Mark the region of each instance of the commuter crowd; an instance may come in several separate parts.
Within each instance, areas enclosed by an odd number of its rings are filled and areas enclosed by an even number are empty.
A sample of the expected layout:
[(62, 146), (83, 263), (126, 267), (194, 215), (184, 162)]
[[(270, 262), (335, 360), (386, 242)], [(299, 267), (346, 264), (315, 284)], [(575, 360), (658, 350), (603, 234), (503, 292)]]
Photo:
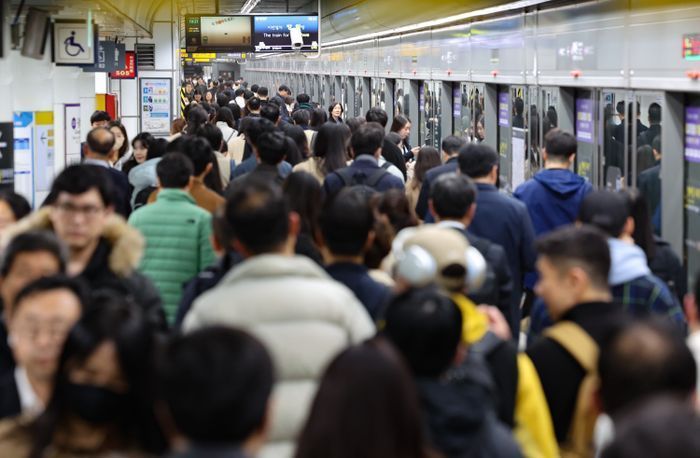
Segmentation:
[(412, 121), (401, 114), (391, 121), (382, 108), (371, 108), (364, 117), (346, 118), (339, 102), (326, 109), (281, 84), (275, 91), (242, 81), (206, 80), (200, 77), (186, 81), (181, 90), (186, 106), (166, 139), (139, 132), (129, 143), (124, 125), (97, 111), (83, 146), (83, 163), (66, 167), (54, 180), (48, 198), (34, 211), (20, 194), (0, 192), (0, 457), (352, 458), (700, 457), (700, 420), (695, 408), (700, 350), (700, 280), (689, 294), (681, 260), (654, 235), (653, 214), (644, 196), (635, 190), (600, 191), (571, 171), (578, 144), (572, 134), (552, 128), (544, 140), (544, 168), (509, 195), (499, 190), (499, 154), (487, 144), (449, 135), (438, 149), (408, 145)]

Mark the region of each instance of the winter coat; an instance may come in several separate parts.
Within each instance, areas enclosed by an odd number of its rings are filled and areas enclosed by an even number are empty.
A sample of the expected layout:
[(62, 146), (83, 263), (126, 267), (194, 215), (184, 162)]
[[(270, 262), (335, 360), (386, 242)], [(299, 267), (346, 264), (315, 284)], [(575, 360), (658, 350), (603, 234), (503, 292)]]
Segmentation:
[(138, 209), (129, 219), (129, 224), (140, 231), (146, 239), (145, 255), (138, 269), (152, 279), (164, 299), (166, 315), (169, 322), (173, 322), (182, 293), (183, 284), (215, 261), (215, 256), (210, 242), (211, 228), (211, 214), (197, 206), (191, 195), (184, 191), (176, 189), (162, 189), (155, 203)]
[(134, 208), (136, 197), (140, 191), (152, 186), (157, 186), (157, 180), (156, 167), (162, 158), (155, 158), (146, 161), (143, 163), (135, 167), (129, 172), (128, 177), (129, 182), (134, 189), (131, 196), (131, 207)]
[(347, 346), (361, 342), (375, 333), (374, 325), (363, 306), (349, 289), (333, 280), (314, 262), (302, 256), (288, 256), (277, 254), (265, 254), (252, 257), (232, 269), (217, 286), (197, 299), (184, 321), (183, 330), (189, 332), (213, 324), (234, 326), (247, 330), (262, 340), (271, 353), (275, 366), (277, 381), (273, 395), (275, 405), (267, 444), (261, 458), (288, 458), (292, 456), (295, 440), (305, 420), (320, 379), (329, 362)]
[(613, 301), (622, 305), (624, 310), (636, 316), (647, 316), (652, 314), (668, 318), (685, 331), (685, 320), (682, 308), (676, 298), (669, 290), (666, 284), (652, 273), (648, 266), (646, 256), (641, 248), (634, 244), (617, 239), (611, 238), (608, 242), (611, 258), (611, 268), (609, 274), (609, 282), (613, 296)]
[[(85, 269), (78, 277), (84, 280), (92, 290), (111, 290), (132, 298), (136, 304), (142, 308), (147, 319), (160, 329), (166, 328), (161, 298), (157, 290), (149, 279), (136, 270), (144, 251), (144, 238), (138, 231), (128, 225), (120, 215), (112, 214), (103, 230), (100, 241)], [(33, 230), (53, 230), (49, 215), (51, 209), (45, 206), (6, 230), (0, 244), (4, 247), (16, 235)]]

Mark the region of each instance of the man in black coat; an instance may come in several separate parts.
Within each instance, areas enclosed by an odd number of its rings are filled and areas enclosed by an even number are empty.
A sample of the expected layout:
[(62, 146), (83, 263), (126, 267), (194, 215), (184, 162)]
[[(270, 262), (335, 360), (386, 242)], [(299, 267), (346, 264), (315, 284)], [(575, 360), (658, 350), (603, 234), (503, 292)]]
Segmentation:
[(130, 185), (126, 174), (112, 167), (108, 159), (115, 141), (114, 136), (111, 131), (103, 127), (99, 127), (90, 131), (87, 137), (87, 150), (85, 159), (83, 164), (97, 166), (103, 169), (112, 182), (113, 186), (114, 207), (115, 211), (127, 219), (131, 211), (130, 204)]
[(502, 247), (484, 238), (478, 237), (467, 231), (475, 212), (476, 187), (468, 177), (454, 173), (440, 175), (431, 187), (429, 207), (432, 214), (439, 225), (452, 228), (463, 234), (468, 240), (470, 245), (477, 249), (485, 259), (488, 266), (486, 280), (482, 287), (475, 291), (469, 291), (469, 298), (477, 304), (495, 305), (501, 312), (511, 326), (511, 333), (516, 339), (519, 334), (519, 322), (515, 318), (519, 316), (511, 306), (512, 280), (506, 256)]
[[(564, 324), (581, 334), (596, 352), (624, 320), (621, 308), (611, 303), (612, 297), (608, 284), (608, 278), (611, 262), (606, 236), (596, 229), (585, 226), (580, 228), (570, 227), (559, 229), (545, 236), (536, 243), (539, 254), (537, 266), (540, 276), (535, 292), (544, 300), (555, 324), (541, 339), (535, 342), (527, 352), (538, 372), (551, 413), (557, 439), (561, 443), (567, 442), (581, 384), (588, 372), (574, 354), (565, 348), (565, 344), (548, 332)], [(594, 355), (587, 354), (583, 356), (598, 358)]]
[[(382, 157), (395, 166), (400, 170), (404, 177), (405, 182), (407, 175), (406, 163), (400, 148), (385, 136), (385, 137), (382, 147)], [(365, 117), (367, 122), (375, 122), (380, 124), (385, 130), (388, 122), (388, 116), (385, 110), (378, 107), (375, 107), (368, 110)]]
[(444, 174), (454, 172), (458, 170), (458, 156), (461, 149), (466, 145), (466, 141), (462, 138), (454, 136), (449, 136), (443, 139), (441, 146), (444, 164), (432, 169), (427, 172), (423, 181), (421, 189), (416, 206), (416, 215), (427, 222), (430, 222), (432, 218), (428, 208), (428, 202), (432, 183), (440, 176)]

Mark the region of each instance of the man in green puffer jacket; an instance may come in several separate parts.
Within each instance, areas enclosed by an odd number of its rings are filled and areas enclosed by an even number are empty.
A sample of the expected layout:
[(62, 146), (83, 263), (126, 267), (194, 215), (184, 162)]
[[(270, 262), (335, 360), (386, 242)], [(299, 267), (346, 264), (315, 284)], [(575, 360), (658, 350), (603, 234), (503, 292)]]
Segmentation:
[(188, 192), (193, 172), (193, 165), (189, 158), (180, 153), (169, 153), (158, 163), (156, 170), (161, 190), (155, 203), (140, 208), (129, 217), (129, 224), (140, 231), (146, 239), (145, 253), (139, 267), (140, 271), (152, 279), (163, 298), (166, 315), (169, 322), (173, 322), (181, 296), (184, 283), (214, 262), (215, 258), (210, 239), (211, 231), (211, 215), (206, 211), (198, 207), (193, 198)]

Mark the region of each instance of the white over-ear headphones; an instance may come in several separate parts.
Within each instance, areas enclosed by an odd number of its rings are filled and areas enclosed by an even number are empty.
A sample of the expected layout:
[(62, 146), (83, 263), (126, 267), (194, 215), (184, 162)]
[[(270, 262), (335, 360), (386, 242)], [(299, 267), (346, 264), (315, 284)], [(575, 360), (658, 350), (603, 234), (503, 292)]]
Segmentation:
[[(417, 244), (404, 249), (406, 243), (420, 229), (412, 227), (404, 229), (398, 233), (392, 244), (392, 253), (396, 261), (395, 268), (395, 274), (407, 281), (412, 285), (418, 287), (425, 286), (436, 279), (438, 274), (438, 267), (437, 262), (429, 252)], [(481, 253), (474, 246), (469, 246), (464, 253), (467, 268), (465, 283), (469, 291), (476, 291), (484, 284), (487, 273), (487, 264)]]

